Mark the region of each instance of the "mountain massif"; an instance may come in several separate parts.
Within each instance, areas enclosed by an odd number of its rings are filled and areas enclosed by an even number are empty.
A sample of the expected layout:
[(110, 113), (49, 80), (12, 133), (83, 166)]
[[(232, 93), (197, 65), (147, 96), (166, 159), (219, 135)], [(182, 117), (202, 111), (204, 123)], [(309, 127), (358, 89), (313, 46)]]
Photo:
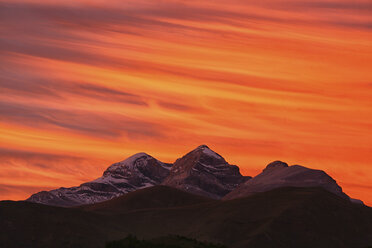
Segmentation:
[(231, 165), (221, 156), (203, 144), (170, 164), (164, 163), (144, 153), (136, 154), (121, 162), (112, 165), (104, 172), (102, 177), (77, 187), (65, 188), (34, 194), (26, 201), (0, 201), (0, 247), (77, 248), (103, 248), (107, 244), (123, 244), (123, 239), (132, 233), (141, 239), (156, 240), (165, 237), (183, 237), (216, 244), (221, 244), (229, 248), (353, 248), (366, 248), (372, 245), (372, 209), (346, 195), (336, 181), (324, 172), (297, 165), (290, 166), (282, 161), (273, 161), (258, 175), (252, 178), (241, 175), (237, 166)]
[(254, 177), (242, 176), (238, 166), (229, 164), (223, 157), (205, 145), (201, 145), (177, 160), (172, 164), (164, 163), (145, 153), (139, 153), (132, 156), (123, 161), (114, 164), (108, 167), (101, 177), (90, 182), (84, 183), (77, 187), (61, 188), (49, 191), (42, 191), (31, 196), (27, 201), (57, 206), (76, 206), (101, 202), (117, 197), (136, 190), (158, 185), (164, 185), (180, 189), (184, 191), (214, 199), (230, 199), (248, 196), (260, 192), (265, 192), (276, 188), (287, 187), (321, 187), (346, 199), (350, 199), (333, 179), (323, 171), (311, 169), (297, 165), (289, 166), (284, 162), (276, 161), (269, 164), (262, 173)]
[(201, 145), (181, 158), (176, 160), (175, 164), (168, 164), (160, 161), (145, 153), (139, 153), (132, 156), (123, 161), (111, 165), (103, 174), (103, 176), (90, 182), (84, 183), (77, 187), (65, 188), (61, 188), (49, 191), (42, 191), (31, 196), (28, 201), (50, 205), (59, 206), (76, 206), (86, 204), (96, 203), (111, 199), (136, 190), (162, 184), (167, 185), (193, 193), (217, 199), (222, 197), (250, 178), (241, 175), (237, 166), (228, 164), (223, 157), (213, 151), (205, 145)]

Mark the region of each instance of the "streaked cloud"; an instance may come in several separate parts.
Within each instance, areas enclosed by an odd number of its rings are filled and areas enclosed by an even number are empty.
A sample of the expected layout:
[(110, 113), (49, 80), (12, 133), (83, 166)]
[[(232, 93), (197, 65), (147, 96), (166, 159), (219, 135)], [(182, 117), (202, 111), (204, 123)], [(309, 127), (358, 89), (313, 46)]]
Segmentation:
[(283, 0), (244, 1), (240, 0), (224, 1), (220, 0), (196, 1), (171, 0), (85, 1), (0, 0), (0, 95), (0, 157), (1, 199), (24, 199), (33, 191), (61, 186), (72, 186), (100, 175), (108, 165), (136, 152), (147, 152), (169, 163), (193, 147), (206, 143), (225, 156), (229, 162), (239, 165), (245, 174), (256, 175), (269, 161), (280, 159), (288, 162), (326, 170), (337, 179), (350, 195), (372, 204), (372, 194), (368, 191), (372, 175), (370, 167), (372, 140), (372, 94), (370, 85), (372, 81), (371, 5), (370, 1), (360, 0), (291, 1)]
[(160, 127), (150, 123), (149, 122), (139, 121), (129, 117), (118, 115), (109, 115), (102, 113), (97, 113), (85, 111), (69, 111), (45, 107), (40, 107), (4, 102), (0, 102), (0, 120), (6, 122), (21, 123), (25, 125), (37, 128), (50, 128), (54, 127), (66, 129), (75, 132), (79, 132), (96, 136), (106, 136), (114, 138), (117, 138), (124, 134), (133, 137), (147, 136), (160, 138), (162, 132)]

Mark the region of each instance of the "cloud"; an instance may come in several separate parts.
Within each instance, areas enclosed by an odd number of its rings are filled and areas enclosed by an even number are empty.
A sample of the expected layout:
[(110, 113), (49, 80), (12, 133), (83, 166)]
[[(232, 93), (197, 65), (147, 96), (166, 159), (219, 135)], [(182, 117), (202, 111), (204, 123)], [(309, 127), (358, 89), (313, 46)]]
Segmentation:
[[(130, 4), (122, 6), (113, 4), (101, 6), (93, 5), (59, 5), (31, 3), (0, 2), (0, 20), (8, 24), (7, 32), (16, 36), (20, 36), (20, 29), (25, 37), (39, 37), (97, 43), (97, 41), (75, 32), (74, 30), (97, 32), (117, 32), (142, 36), (157, 28), (180, 31), (191, 30), (208, 32), (217, 31), (194, 27), (184, 21), (193, 21), (203, 23), (221, 23), (236, 26), (246, 26), (251, 23), (250, 28), (259, 28), (255, 25), (257, 21), (275, 23), (289, 24), (294, 22), (311, 25), (311, 23), (316, 24), (315, 18), (309, 18), (309, 21), (290, 15), (285, 14), (289, 12), (307, 14), (307, 12), (313, 13), (315, 17), (319, 10), (351, 10), (363, 13), (372, 11), (371, 4), (367, 1), (281, 1), (275, 2), (267, 1), (260, 4), (254, 3), (239, 3), (242, 8), (225, 8), (223, 4), (207, 5), (196, 2), (166, 1), (158, 1), (138, 3), (129, 0)], [(369, 27), (369, 22), (362, 23), (355, 21), (349, 20), (345, 23), (345, 27), (364, 28)], [(327, 25), (339, 25), (343, 22), (335, 23), (330, 20), (317, 20)], [(285, 13), (273, 13), (268, 10), (277, 9), (285, 10)], [(22, 15), (22, 21), (18, 18)], [(174, 22), (176, 20), (184, 22)]]
[[(347, 163), (367, 169), (371, 144), (370, 94), (365, 85), (361, 86), (357, 82), (370, 82), (371, 50), (368, 40), (371, 28), (368, 1), (319, 1), (299, 0), (225, 1), (219, 0), (203, 1), (144, 0), (112, 1), (104, 4), (82, 1), (0, 0), (0, 133), (5, 142), (2, 147), (17, 147), (31, 151), (0, 150), (0, 175), (10, 183), (3, 183), (3, 191), (29, 192), (28, 188), (6, 188), (4, 185), (21, 185), (26, 177), (31, 185), (73, 186), (84, 181), (72, 176), (85, 172), (84, 177), (90, 178), (101, 173), (97, 160), (103, 158), (107, 161), (115, 160), (122, 155), (144, 150), (167, 159), (182, 155), (181, 150), (200, 143), (218, 144), (221, 150), (245, 171), (259, 170), (270, 160), (281, 158), (292, 163), (320, 164), (325, 169), (337, 167), (342, 175), (348, 175)], [(97, 166), (87, 172), (86, 160), (73, 154), (87, 154)], [(371, 173), (355, 176), (354, 181), (371, 180)]]
[(57, 98), (62, 99), (66, 97), (66, 95), (73, 95), (81, 97), (85, 97), (108, 102), (115, 102), (143, 106), (147, 106), (147, 103), (143, 97), (132, 93), (123, 91), (92, 83), (78, 82), (54, 79), (48, 79), (29, 74), (24, 71), (21, 75), (19, 72), (13, 73), (5, 73), (0, 74), (0, 88), (4, 94), (8, 94), (37, 97), (52, 98), (56, 99)]
[(193, 108), (187, 105), (175, 103), (170, 102), (166, 101), (158, 101), (158, 103), (161, 107), (168, 108), (174, 110), (183, 111), (187, 111), (192, 109)]
[(93, 50), (89, 51), (85, 51), (86, 49), (80, 45), (70, 46), (68, 47), (55, 44), (45, 43), (40, 43), (40, 41), (29, 39), (24, 40), (20, 38), (15, 39), (7, 38), (0, 38), (0, 50), (4, 53), (13, 53), (44, 58), (56, 60), (90, 65), (102, 67), (130, 68), (135, 68), (137, 63), (133, 60), (129, 60), (107, 56), (95, 53)]
[(162, 136), (162, 131), (160, 126), (146, 121), (142, 121), (118, 114), (113, 114), (97, 113), (89, 111), (77, 110), (64, 110), (38, 106), (32, 106), (23, 104), (7, 102), (0, 102), (0, 120), (6, 122), (20, 124), (37, 128), (60, 128), (69, 130), (74, 132), (101, 137), (112, 138), (117, 138), (124, 135), (134, 139), (142, 137), (158, 137)]
[[(4, 195), (9, 195), (13, 196), (17, 194), (26, 194), (30, 195), (34, 193), (38, 192), (42, 190), (50, 190), (54, 188), (50, 187), (33, 186), (23, 185), (12, 185), (0, 184), (0, 194), (6, 196)], [(2, 197), (1, 197), (2, 199), (4, 198)]]
[(1, 147), (0, 148), (0, 160), (5, 161), (3, 160), (16, 159), (21, 159), (27, 161), (37, 160), (52, 161), (62, 160), (65, 161), (74, 161), (81, 162), (86, 159), (84, 158), (70, 155), (66, 154), (60, 155), (62, 154), (53, 154), (40, 152), (30, 151), (21, 150), (9, 149)]
[[(14, 179), (26, 175), (30, 176), (24, 179), (25, 184), (36, 175), (31, 174), (36, 174), (41, 171), (45, 178), (47, 174), (60, 173), (72, 175), (76, 175), (81, 174), (82, 166), (86, 166), (89, 164), (85, 163), (90, 160), (84, 157), (69, 155), (71, 154), (57, 154), (34, 151), (12, 149), (0, 147), (0, 159), (3, 171), (2, 177), (9, 176)], [(89, 168), (85, 168), (86, 171)], [(3, 173), (9, 173), (7, 175)]]
[(372, 10), (372, 6), (370, 2), (368, 1), (288, 1), (290, 2), (282, 3), (283, 4), (289, 6), (301, 8), (314, 9), (327, 9), (346, 10), (352, 10), (364, 12), (366, 11), (371, 12)]

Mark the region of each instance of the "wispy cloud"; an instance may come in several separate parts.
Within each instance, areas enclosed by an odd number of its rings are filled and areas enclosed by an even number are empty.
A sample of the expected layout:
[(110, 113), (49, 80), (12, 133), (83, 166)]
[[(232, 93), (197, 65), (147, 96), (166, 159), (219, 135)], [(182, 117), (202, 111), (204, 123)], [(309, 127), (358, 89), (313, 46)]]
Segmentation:
[(76, 110), (72, 111), (43, 107), (24, 105), (16, 103), (4, 102), (0, 102), (0, 121), (26, 125), (38, 128), (54, 128), (52, 127), (67, 129), (73, 132), (79, 132), (96, 136), (117, 138), (122, 135), (126, 135), (134, 138), (143, 136), (156, 137), (161, 137), (162, 130), (156, 125), (149, 122), (140, 121), (121, 115), (110, 115), (102, 113), (101, 114), (93, 112)]
[(0, 0), (0, 144), (0, 170), (2, 198), (25, 199), (32, 190), (59, 186), (71, 186), (99, 174), (106, 165), (97, 165), (100, 159), (113, 162), (135, 152), (145, 151), (169, 162), (200, 143), (208, 143), (220, 151), (231, 162), (239, 165), (246, 174), (257, 174), (269, 160), (279, 159), (337, 172), (337, 179), (342, 181), (346, 192), (351, 191), (353, 197), (372, 200), (372, 194), (363, 188), (351, 186), (349, 177), (354, 167), (362, 168), (366, 173), (355, 174), (353, 180), (367, 186), (372, 178), (372, 172), (368, 166), (371, 156), (372, 94), (368, 85), (371, 80), (371, 3), (363, 0), (319, 1), (298, 0), (228, 1), (216, 0), (201, 1), (146, 0), (112, 1), (104, 4), (100, 1), (83, 1)]

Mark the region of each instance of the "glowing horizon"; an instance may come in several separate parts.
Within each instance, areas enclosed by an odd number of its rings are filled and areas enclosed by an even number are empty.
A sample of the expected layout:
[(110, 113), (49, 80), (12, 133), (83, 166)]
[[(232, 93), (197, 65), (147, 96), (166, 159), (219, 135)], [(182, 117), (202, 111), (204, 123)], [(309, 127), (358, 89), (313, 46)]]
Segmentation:
[(234, 0), (228, 2), (219, 0), (197, 1), (168, 0), (110, 1), (109, 6), (104, 0), (84, 1), (0, 0), (0, 18), (3, 24), (0, 28), (0, 199), (22, 200), (38, 191), (61, 187), (75, 186), (98, 177), (111, 164), (138, 152), (145, 152), (164, 162), (171, 162), (201, 144), (206, 144), (219, 153), (230, 163), (238, 165), (243, 175), (256, 176), (270, 161), (279, 160), (325, 171), (335, 179), (349, 196), (363, 200), (367, 205), (372, 205), (372, 75), (372, 5), (370, 1), (332, 0), (321, 1), (267, 0), (257, 2)]

